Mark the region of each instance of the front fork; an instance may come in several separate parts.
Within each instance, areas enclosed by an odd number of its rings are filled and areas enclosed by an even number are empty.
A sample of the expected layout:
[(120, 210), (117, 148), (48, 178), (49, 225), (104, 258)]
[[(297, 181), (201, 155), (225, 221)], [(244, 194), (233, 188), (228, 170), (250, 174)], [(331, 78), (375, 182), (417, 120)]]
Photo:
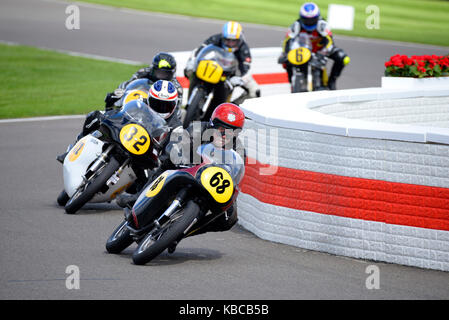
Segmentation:
[(91, 172), (95, 172), (102, 166), (106, 163), (106, 159), (114, 147), (113, 145), (110, 145), (97, 159), (94, 163), (89, 169)]
[(184, 203), (187, 196), (188, 190), (187, 188), (183, 188), (177, 195), (175, 199), (171, 204), (154, 222), (155, 225), (159, 228), (170, 219), (173, 214), (174, 213), (180, 209)]

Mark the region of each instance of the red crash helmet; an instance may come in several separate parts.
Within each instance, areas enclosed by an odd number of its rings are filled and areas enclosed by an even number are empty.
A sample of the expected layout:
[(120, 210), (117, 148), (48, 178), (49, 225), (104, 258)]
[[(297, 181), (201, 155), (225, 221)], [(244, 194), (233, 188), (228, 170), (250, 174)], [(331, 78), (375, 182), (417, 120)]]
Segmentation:
[(243, 112), (240, 107), (232, 103), (223, 103), (216, 107), (210, 119), (210, 123), (211, 127), (222, 127), (230, 129), (242, 129), (244, 125), (245, 120), (245, 116)]

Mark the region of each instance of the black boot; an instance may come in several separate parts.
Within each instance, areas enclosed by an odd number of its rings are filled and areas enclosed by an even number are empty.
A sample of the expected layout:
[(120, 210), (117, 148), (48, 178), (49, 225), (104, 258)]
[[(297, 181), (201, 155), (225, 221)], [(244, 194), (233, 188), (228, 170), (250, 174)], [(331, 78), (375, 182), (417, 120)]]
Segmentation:
[(179, 243), (178, 241), (174, 241), (167, 249), (167, 250), (169, 254), (173, 254), (175, 251), (178, 243)]
[(58, 161), (61, 163), (63, 163), (65, 158), (69, 152), (68, 151), (62, 154), (57, 156), (56, 159)]
[(336, 90), (336, 82), (337, 78), (335, 77), (330, 77), (328, 81), (328, 86), (329, 90)]
[(140, 193), (131, 194), (124, 192), (116, 197), (116, 201), (117, 205), (123, 208), (128, 207), (128, 208), (132, 208), (136, 201)]

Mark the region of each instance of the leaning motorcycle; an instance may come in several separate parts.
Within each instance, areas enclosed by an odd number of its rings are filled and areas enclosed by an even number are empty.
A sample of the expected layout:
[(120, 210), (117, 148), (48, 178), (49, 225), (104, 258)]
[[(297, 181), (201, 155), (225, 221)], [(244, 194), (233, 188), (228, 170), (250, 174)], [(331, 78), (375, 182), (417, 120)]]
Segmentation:
[(235, 202), (239, 191), (239, 184), (244, 175), (245, 168), (243, 160), (238, 153), (233, 150), (224, 150), (209, 143), (199, 147), (198, 152), (203, 160), (201, 164), (191, 167), (165, 171), (146, 188), (142, 192), (131, 210), (124, 209), (125, 220), (116, 228), (107, 241), (106, 248), (109, 253), (119, 253), (129, 246), (135, 241), (138, 245), (132, 256), (133, 262), (138, 265), (147, 263), (156, 257), (172, 244), (198, 231), (225, 213), (225, 210)]
[(294, 38), (291, 43), (287, 56), (287, 66), (291, 71), (291, 77), (289, 80), (291, 84), (291, 93), (311, 91), (326, 90), (327, 88), (328, 77), (326, 67), (327, 57), (312, 52), (312, 47), (310, 39), (306, 34), (302, 33)]
[(141, 78), (143, 79), (138, 79), (134, 80), (127, 84), (124, 90), (122, 96), (114, 104), (114, 108), (119, 108), (132, 100), (141, 99), (145, 102), (148, 98), (148, 93), (150, 89), (151, 85), (150, 81), (145, 78)]
[[(191, 77), (195, 81), (196, 85), (192, 88), (185, 108), (186, 112), (183, 122), (183, 127), (187, 128), (191, 122), (197, 120), (208, 121), (207, 116), (211, 114), (211, 110), (207, 111), (214, 96), (214, 89), (219, 85), (223, 84), (229, 87), (231, 93), (235, 86), (229, 80), (236, 75), (238, 67), (238, 62), (234, 54), (225, 50), (222, 48), (211, 44), (203, 48), (198, 54), (195, 59), (194, 66), (194, 71)], [(240, 97), (236, 98), (240, 101), (244, 101), (244, 96), (248, 95), (248, 90), (244, 87), (242, 82), (238, 87), (244, 89)]]
[(63, 165), (64, 190), (58, 198), (58, 203), (65, 206), (65, 211), (70, 214), (76, 213), (86, 202), (109, 202), (134, 183), (137, 176), (134, 168), (152, 169), (158, 166), (158, 155), (161, 148), (161, 143), (168, 135), (169, 129), (164, 120), (138, 98), (127, 103), (119, 110), (108, 111), (107, 117), (101, 121), (99, 129), (80, 139), (65, 157)]

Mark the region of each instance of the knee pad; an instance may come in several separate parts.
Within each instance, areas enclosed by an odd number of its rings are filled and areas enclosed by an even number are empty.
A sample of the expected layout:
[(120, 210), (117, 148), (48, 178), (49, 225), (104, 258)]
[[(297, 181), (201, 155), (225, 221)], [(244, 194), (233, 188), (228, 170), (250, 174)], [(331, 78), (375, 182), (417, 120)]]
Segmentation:
[(345, 65), (349, 64), (350, 60), (350, 58), (342, 49), (338, 48), (337, 47), (331, 55), (330, 58), (336, 61), (339, 61), (342, 65), (346, 66)]

